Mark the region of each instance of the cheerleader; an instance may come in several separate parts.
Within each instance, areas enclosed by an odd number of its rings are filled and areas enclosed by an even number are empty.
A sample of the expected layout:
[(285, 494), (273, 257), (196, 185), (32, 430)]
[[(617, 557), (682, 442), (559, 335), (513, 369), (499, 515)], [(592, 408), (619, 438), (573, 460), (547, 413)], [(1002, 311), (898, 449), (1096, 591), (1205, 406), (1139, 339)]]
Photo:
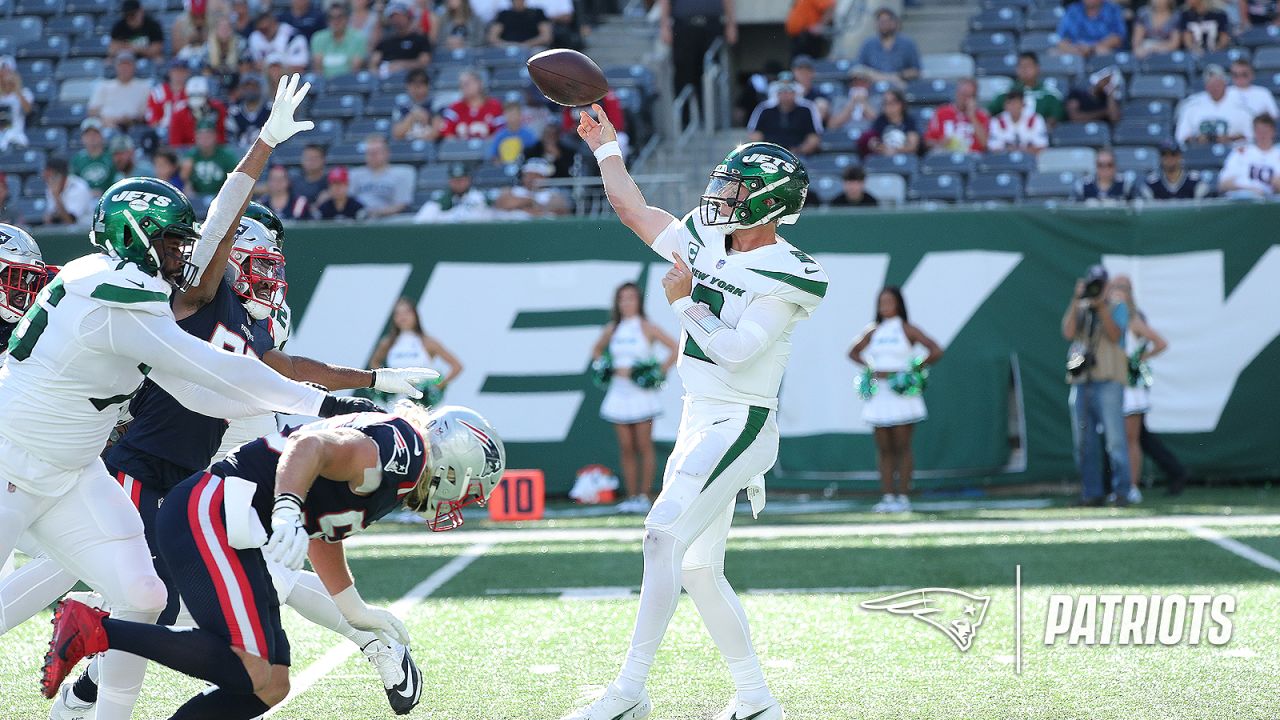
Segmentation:
[[(396, 303), (392, 315), (391, 327), (377, 345), (370, 361), (370, 368), (383, 367), (397, 368), (408, 367), (420, 367), (437, 368), (442, 363), (450, 368), (436, 385), (426, 388), (422, 402), (430, 404), (438, 403), (445, 389), (463, 370), (462, 364), (443, 344), (423, 331), (418, 311), (412, 301), (402, 296)], [(402, 396), (390, 398), (388, 406), (399, 400)]]
[[(913, 388), (902, 382), (922, 367), (936, 363), (943, 355), (943, 349), (922, 331), (909, 323), (907, 310), (900, 288), (888, 285), (878, 295), (875, 321), (864, 330), (849, 353), (850, 360), (865, 367), (874, 381), (874, 390), (864, 407), (862, 418), (873, 427), (883, 499), (872, 508), (876, 512), (910, 512), (909, 497), (914, 461), (911, 445), (914, 426), (927, 418), (927, 410), (918, 385)], [(916, 345), (924, 346), (928, 353), (921, 362), (913, 361), (912, 352)]]
[(667, 356), (660, 366), (662, 377), (667, 374), (677, 358), (677, 349), (673, 338), (646, 319), (640, 287), (628, 281), (615, 291), (611, 322), (607, 324), (593, 349), (593, 365), (605, 368), (610, 374), (607, 391), (600, 410), (601, 417), (615, 426), (619, 444), (621, 469), (627, 497), (617, 508), (620, 513), (646, 513), (652, 505), (649, 498), (656, 471), (655, 453), (652, 438), (652, 420), (661, 413), (658, 387), (643, 388), (632, 379), (632, 368), (654, 363), (653, 344), (658, 343), (668, 348)]
[(1123, 406), (1130, 464), (1131, 483), (1128, 498), (1130, 505), (1142, 502), (1142, 494), (1139, 488), (1144, 454), (1149, 454), (1170, 478), (1169, 495), (1178, 495), (1181, 491), (1185, 480), (1186, 470), (1159, 438), (1145, 427), (1145, 417), (1150, 409), (1150, 395), (1151, 377), (1145, 365), (1148, 360), (1166, 351), (1168, 342), (1148, 324), (1144, 315), (1136, 305), (1130, 278), (1122, 275), (1115, 278), (1110, 285), (1113, 301), (1125, 303), (1130, 310), (1130, 318), (1124, 347), (1129, 351), (1129, 379), (1124, 391)]

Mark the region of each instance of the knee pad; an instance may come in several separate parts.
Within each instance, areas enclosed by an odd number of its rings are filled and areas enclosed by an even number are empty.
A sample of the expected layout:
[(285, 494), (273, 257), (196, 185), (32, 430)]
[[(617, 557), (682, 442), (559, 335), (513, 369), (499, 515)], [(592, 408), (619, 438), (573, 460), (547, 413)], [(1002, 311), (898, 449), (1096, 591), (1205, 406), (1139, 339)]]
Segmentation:
[(123, 613), (136, 613), (155, 616), (149, 622), (155, 622), (168, 603), (168, 591), (162, 580), (154, 573), (127, 581), (121, 598), (110, 598), (113, 614), (118, 609)]
[(680, 562), (687, 547), (683, 542), (669, 532), (661, 529), (647, 528), (643, 543), (643, 552), (646, 562), (655, 561), (671, 560), (676, 563)]

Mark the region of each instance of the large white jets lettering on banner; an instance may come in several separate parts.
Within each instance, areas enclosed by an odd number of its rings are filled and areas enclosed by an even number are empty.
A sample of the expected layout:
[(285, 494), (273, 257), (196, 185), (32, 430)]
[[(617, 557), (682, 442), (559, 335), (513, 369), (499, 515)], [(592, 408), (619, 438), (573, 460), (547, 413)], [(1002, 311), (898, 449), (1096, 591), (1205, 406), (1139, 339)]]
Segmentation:
[(1112, 273), (1127, 273), (1133, 278), (1136, 303), (1155, 330), (1169, 341), (1169, 351), (1150, 362), (1155, 380), (1152, 390), (1152, 409), (1147, 421), (1152, 430), (1167, 432), (1209, 432), (1215, 429), (1242, 371), (1280, 334), (1280, 246), (1270, 247), (1227, 297), (1225, 291), (1223, 251), (1217, 250), (1178, 254), (1132, 257), (1107, 255), (1103, 261)]
[(359, 368), (365, 367), (412, 269), (410, 264), (361, 264), (357, 265), (329, 265), (324, 270), (288, 345), (287, 352), (301, 356), (323, 359), (327, 362)]
[(501, 432), (507, 442), (553, 442), (565, 439), (585, 399), (582, 391), (520, 393), (484, 393), (481, 388), (491, 376), (525, 376), (570, 375), (583, 373), (590, 362), (590, 351), (601, 330), (598, 326), (511, 329), (519, 313), (611, 308), (615, 287), (638, 276), (642, 265), (636, 262), (585, 261), (507, 264), (442, 262), (434, 267), (419, 307), (425, 329), (452, 349), (468, 369), (447, 389), (446, 402), (478, 408)]

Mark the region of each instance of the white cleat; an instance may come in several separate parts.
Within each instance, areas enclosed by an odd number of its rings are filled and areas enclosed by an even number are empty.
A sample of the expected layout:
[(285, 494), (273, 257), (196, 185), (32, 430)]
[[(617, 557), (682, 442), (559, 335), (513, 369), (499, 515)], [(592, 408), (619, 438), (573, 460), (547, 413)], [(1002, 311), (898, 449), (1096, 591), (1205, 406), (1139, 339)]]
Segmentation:
[(565, 716), (560, 720), (642, 720), (649, 717), (652, 712), (652, 705), (646, 689), (641, 691), (639, 698), (633, 699), (624, 698), (614, 693), (611, 685), (603, 695), (587, 706)]
[(1132, 505), (1142, 503), (1143, 497), (1141, 490), (1135, 486), (1131, 486), (1130, 490), (1128, 491), (1127, 498), (1128, 503)]
[(71, 692), (76, 678), (70, 678), (62, 684), (50, 710), (49, 720), (92, 720), (95, 716), (95, 704), (83, 702)]
[(389, 646), (375, 641), (363, 652), (376, 669), (382, 681), (391, 709), (398, 715), (405, 715), (418, 705), (422, 691), (422, 675), (406, 646), (395, 643)]
[(779, 702), (772, 698), (765, 704), (759, 705), (742, 702), (734, 698), (721, 713), (715, 716), (715, 720), (781, 720), (785, 718), (785, 714)]
[(912, 510), (910, 499), (905, 495), (899, 494), (896, 499), (897, 506), (895, 512), (902, 513), (910, 513)]
[(898, 511), (898, 502), (894, 495), (890, 494), (885, 494), (880, 502), (873, 506), (872, 511), (876, 513), (892, 513)]

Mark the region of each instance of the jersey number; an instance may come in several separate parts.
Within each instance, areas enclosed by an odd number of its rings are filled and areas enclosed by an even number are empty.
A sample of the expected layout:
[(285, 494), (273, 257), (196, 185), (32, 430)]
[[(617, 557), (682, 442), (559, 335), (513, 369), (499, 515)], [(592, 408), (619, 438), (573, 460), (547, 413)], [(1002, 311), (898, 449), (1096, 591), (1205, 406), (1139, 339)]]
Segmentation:
[(11, 356), (18, 361), (26, 360), (31, 354), (36, 343), (47, 327), (49, 308), (56, 307), (64, 296), (66, 292), (61, 278), (56, 278), (42, 290), (32, 308), (27, 312), (19, 323), (10, 339), (8, 347)]
[[(693, 301), (706, 304), (716, 317), (720, 317), (724, 303), (724, 296), (721, 291), (699, 284), (694, 286), (690, 296)], [(683, 353), (692, 358), (711, 363), (713, 362), (690, 337), (686, 337)]]
[(364, 510), (351, 510), (343, 512), (327, 514), (317, 518), (317, 524), (325, 541), (333, 543), (342, 541), (349, 535), (364, 528), (364, 523), (366, 514)]
[(209, 341), (212, 345), (226, 350), (235, 354), (249, 355), (256, 358), (256, 354), (245, 338), (219, 323), (215, 329)]

